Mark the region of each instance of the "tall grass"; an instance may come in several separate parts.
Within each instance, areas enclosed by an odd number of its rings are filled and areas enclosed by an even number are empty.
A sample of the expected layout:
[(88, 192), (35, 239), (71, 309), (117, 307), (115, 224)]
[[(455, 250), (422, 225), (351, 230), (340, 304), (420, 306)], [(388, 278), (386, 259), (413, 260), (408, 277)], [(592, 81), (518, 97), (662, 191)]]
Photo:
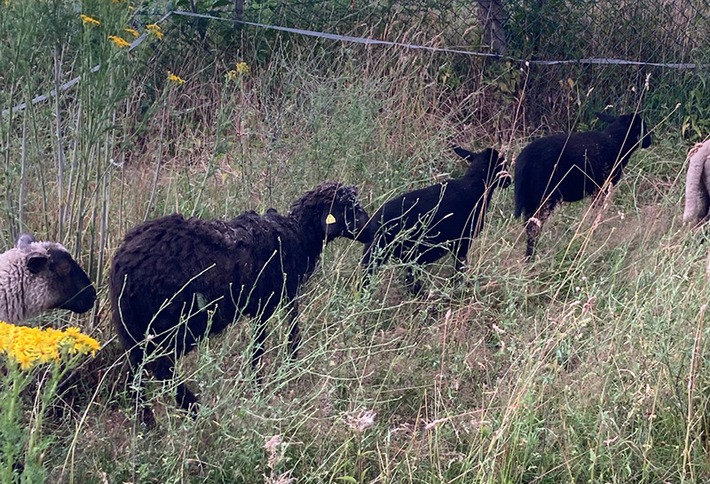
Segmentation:
[[(570, 204), (552, 215), (540, 240), (538, 260), (523, 264), (523, 227), (511, 217), (512, 190), (496, 192), (483, 233), (472, 247), (465, 276), (454, 278), (450, 259), (423, 269), (427, 293), (415, 299), (403, 290), (400, 265), (392, 263), (379, 273), (370, 293), (358, 292), (360, 245), (344, 240), (328, 246), (316, 274), (299, 297), (304, 345), (297, 362), (286, 357), (287, 321), (279, 315), (271, 319), (264, 385), (254, 385), (249, 362), (252, 323), (244, 319), (178, 363), (178, 376), (198, 392), (203, 406), (194, 421), (174, 407), (174, 382), (159, 383), (144, 375), (160, 426), (150, 432), (137, 424), (122, 368), (125, 359), (114, 339), (104, 284), (110, 258), (127, 230), (143, 220), (176, 211), (203, 217), (229, 217), (249, 209), (287, 211), (291, 202), (325, 178), (359, 185), (370, 212), (392, 195), (462, 173), (464, 167), (449, 150), (452, 145), (504, 147), (510, 160), (538, 127), (525, 127), (519, 93), (500, 88), (507, 82), (525, 84), (518, 69), (480, 66), (475, 82), (457, 91), (441, 73), (440, 57), (402, 50), (274, 42), (267, 60), (246, 48), (220, 56), (172, 39), (169, 24), (163, 41), (152, 38), (130, 54), (105, 39), (128, 24), (143, 29), (121, 3), (85, 3), (102, 26), (82, 26), (77, 13), (58, 2), (10, 2), (0, 10), (0, 26), (22, 25), (21, 33), (2, 45), (0, 102), (5, 110), (80, 74), (81, 82), (73, 89), (1, 120), (3, 181), (0, 241), (8, 248), (19, 229), (65, 242), (92, 275), (101, 294), (94, 314), (77, 320), (106, 346), (64, 383), (44, 424), (56, 440), (41, 457), (52, 482), (331, 482), (702, 482), (710, 477), (706, 454), (710, 396), (705, 371), (707, 281), (704, 236), (680, 226), (685, 148), (669, 124), (656, 125), (655, 146), (635, 154), (613, 196), (596, 204)], [(76, 316), (58, 314), (42, 317), (38, 324), (63, 325)], [(232, 79), (227, 74), (238, 60), (246, 60), (251, 70)], [(187, 81), (181, 85), (167, 81), (168, 69)], [(625, 94), (634, 106), (640, 94), (630, 89)], [(594, 103), (582, 94), (579, 103)]]

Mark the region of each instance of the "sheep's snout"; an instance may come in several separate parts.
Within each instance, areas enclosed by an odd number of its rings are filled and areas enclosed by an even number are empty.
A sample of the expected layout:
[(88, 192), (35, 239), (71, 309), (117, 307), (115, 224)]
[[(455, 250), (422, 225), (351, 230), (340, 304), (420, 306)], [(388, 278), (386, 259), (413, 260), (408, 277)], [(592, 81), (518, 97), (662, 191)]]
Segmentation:
[[(62, 250), (48, 249), (45, 263), (47, 278), (53, 278), (59, 303), (55, 308), (68, 310), (78, 313), (84, 313), (88, 311), (94, 306), (97, 296), (95, 289), (86, 273), (70, 255)], [(39, 257), (34, 257), (31, 259), (39, 259)]]
[(506, 188), (510, 186), (512, 182), (512, 177), (509, 171), (505, 169), (503, 169), (496, 175), (497, 183), (500, 188)]
[(84, 313), (92, 309), (95, 303), (97, 296), (96, 290), (87, 278), (87, 284), (82, 287), (72, 296), (58, 307), (60, 309), (65, 309), (79, 314)]
[(360, 242), (366, 242), (364, 239), (366, 230), (364, 230), (370, 219), (368, 214), (359, 204), (353, 208), (351, 213), (346, 214), (346, 230), (353, 239)]

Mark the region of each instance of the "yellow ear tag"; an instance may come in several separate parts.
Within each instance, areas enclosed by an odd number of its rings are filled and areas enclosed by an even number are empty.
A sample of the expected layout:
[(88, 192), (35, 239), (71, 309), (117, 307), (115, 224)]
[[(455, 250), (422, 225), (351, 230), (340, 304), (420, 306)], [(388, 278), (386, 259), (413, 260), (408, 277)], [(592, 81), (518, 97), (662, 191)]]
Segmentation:
[(336, 219), (332, 214), (328, 214), (328, 215), (326, 218), (326, 224), (328, 225), (336, 223)]

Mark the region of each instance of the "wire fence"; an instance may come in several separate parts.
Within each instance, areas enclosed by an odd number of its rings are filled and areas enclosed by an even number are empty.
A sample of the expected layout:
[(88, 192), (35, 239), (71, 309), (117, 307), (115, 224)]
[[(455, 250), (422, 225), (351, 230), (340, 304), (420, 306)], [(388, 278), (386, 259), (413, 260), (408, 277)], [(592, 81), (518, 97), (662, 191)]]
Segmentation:
[(553, 60), (567, 60), (589, 58), (612, 58), (633, 60), (638, 62), (678, 64), (710, 60), (710, 10), (706, 0), (641, 0), (637, 1), (561, 0), (481, 0), (474, 2), (451, 0), (400, 2), (363, 2), (355, 0), (340, 2), (323, 2), (310, 0), (299, 2), (256, 1), (247, 3), (241, 20), (305, 29), (415, 43), (471, 49), (526, 59)]
[[(256, 52), (260, 42), (270, 42), (274, 36), (290, 36), (290, 42), (298, 42), (297, 37), (315, 37), (326, 40), (430, 51), (441, 55), (439, 65), (447, 65), (448, 73), (465, 92), (466, 80), (480, 78), (484, 69), (498, 79), (495, 84), (503, 93), (514, 94), (525, 106), (525, 116), (532, 125), (551, 124), (548, 119), (569, 116), (570, 104), (580, 104), (580, 97), (586, 97), (590, 109), (598, 109), (610, 104), (626, 106), (638, 104), (639, 95), (651, 80), (653, 88), (644, 101), (644, 108), (653, 110), (668, 109), (677, 105), (681, 118), (691, 121), (697, 133), (710, 126), (710, 109), (704, 101), (710, 94), (708, 75), (710, 63), (710, 10), (705, 0), (574, 1), (552, 0), (479, 0), (475, 2), (448, 0), (401, 2), (365, 2), (354, 0), (323, 2), (312, 0), (281, 2), (270, 0), (216, 2), (179, 0), (176, 5), (154, 3), (140, 15), (161, 23), (170, 23), (187, 38), (196, 37), (202, 42), (223, 42), (225, 32), (251, 38)], [(60, 91), (71, 88), (79, 79), (75, 78), (58, 87)], [(32, 103), (44, 101), (56, 93), (37, 95)], [(12, 113), (24, 109), (24, 103), (11, 108)], [(141, 38), (133, 42), (131, 49), (141, 43)], [(176, 6), (187, 10), (169, 10)]]
[[(584, 97), (584, 109), (599, 110), (610, 104), (622, 109), (637, 106), (643, 97), (643, 109), (667, 112), (676, 108), (679, 120), (697, 134), (710, 128), (710, 108), (704, 100), (710, 95), (708, 76), (710, 61), (710, 10), (706, 0), (605, 0), (479, 0), (473, 3), (454, 0), (424, 0), (409, 2), (382, 2), (351, 0), (328, 2), (309, 0), (285, 2), (258, 0), (246, 3), (234, 13), (231, 6), (215, 10), (195, 8), (193, 13), (213, 15), (252, 23), (241, 35), (255, 39), (270, 39), (270, 35), (302, 34), (370, 45), (393, 45), (408, 49), (428, 49), (440, 54), (440, 66), (445, 64), (465, 92), (467, 79), (477, 79), (484, 75), (499, 78), (495, 85), (503, 92), (516, 95), (525, 108), (525, 117), (531, 125), (554, 125), (553, 119), (568, 119)], [(185, 20), (191, 29), (214, 29), (217, 22), (203, 18)], [(264, 31), (264, 25), (280, 27), (283, 31), (271, 34)], [(480, 89), (480, 85), (469, 85), (468, 90)]]

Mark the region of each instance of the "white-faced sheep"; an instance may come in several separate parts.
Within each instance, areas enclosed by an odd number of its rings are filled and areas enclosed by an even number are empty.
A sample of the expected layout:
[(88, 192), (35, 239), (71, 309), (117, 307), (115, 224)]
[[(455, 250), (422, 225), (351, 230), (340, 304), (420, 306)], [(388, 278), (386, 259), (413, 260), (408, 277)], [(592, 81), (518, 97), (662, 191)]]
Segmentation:
[[(252, 363), (257, 370), (263, 352), (267, 321), (282, 302), (289, 311), (290, 324), (289, 347), (294, 358), (300, 341), (295, 298), (299, 288), (314, 271), (325, 243), (339, 237), (354, 239), (369, 218), (358, 201), (356, 188), (327, 181), (306, 194), (292, 205), (287, 217), (270, 208), (264, 216), (249, 211), (229, 221), (189, 219), (177, 214), (146, 222), (130, 231), (115, 255), (110, 272), (109, 285), (114, 324), (135, 369), (142, 361), (156, 378), (165, 380), (173, 377), (175, 359), (195, 348), (196, 342), (209, 334), (217, 333), (244, 314), (258, 319)], [(196, 410), (196, 396), (183, 384), (178, 384), (176, 397), (180, 408)], [(150, 427), (154, 422), (151, 410), (143, 406), (141, 419)]]
[(92, 308), (96, 299), (96, 291), (87, 275), (60, 243), (45, 241), (36, 241), (32, 235), (22, 233), (17, 240), (16, 246), (0, 255), (0, 320), (13, 323), (19, 323), (45, 312), (55, 309), (65, 309), (78, 313), (84, 313)]
[(526, 223), (527, 241), (526, 258), (531, 258), (534, 253), (535, 243), (548, 216), (560, 201), (578, 201), (589, 195), (596, 194), (607, 181), (614, 185), (619, 181), (632, 153), (640, 146), (645, 148), (651, 145), (651, 137), (640, 115), (631, 113), (619, 117), (598, 113), (599, 119), (609, 124), (605, 130), (553, 135), (537, 139), (526, 146), (519, 155), (515, 164), (515, 217), (524, 216)]
[(695, 226), (705, 223), (710, 217), (710, 138), (702, 143), (696, 144), (690, 151), (687, 156), (688, 164), (688, 169), (686, 178), (685, 199), (685, 205), (683, 217), (684, 223), (689, 223)]
[[(456, 270), (461, 271), (465, 265), (471, 240), (477, 236), (483, 226), (486, 210), (495, 187), (508, 187), (511, 180), (510, 174), (504, 169), (504, 160), (495, 149), (490, 148), (476, 154), (458, 147), (454, 151), (469, 162), (467, 172), (461, 177), (406, 193), (386, 202), (373, 216), (363, 231), (362, 239), (367, 242), (363, 255), (364, 284), (367, 285), (376, 267), (392, 257), (404, 262), (422, 264), (434, 262), (452, 251), (456, 258)], [(405, 282), (408, 289), (415, 294), (420, 292), (421, 284), (414, 276), (411, 265), (407, 269)]]

